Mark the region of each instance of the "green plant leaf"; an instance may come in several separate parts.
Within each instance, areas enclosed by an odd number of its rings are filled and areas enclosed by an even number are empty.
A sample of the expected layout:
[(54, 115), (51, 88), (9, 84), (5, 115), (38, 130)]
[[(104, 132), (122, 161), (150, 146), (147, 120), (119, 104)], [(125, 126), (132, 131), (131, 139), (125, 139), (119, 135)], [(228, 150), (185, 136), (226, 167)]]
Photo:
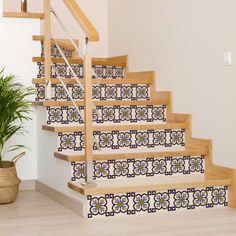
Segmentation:
[[(35, 90), (31, 87), (27, 87), (23, 85), (19, 82), (17, 82), (15, 76), (11, 74), (9, 75), (4, 75), (4, 67), (0, 72), (0, 163), (2, 162), (3, 152), (6, 142), (10, 140), (14, 135), (22, 135), (26, 133), (24, 126), (24, 122), (31, 120), (30, 113), (31, 115), (31, 102), (26, 99), (35, 94)], [(23, 145), (18, 144), (10, 147), (9, 151), (14, 151), (20, 148), (27, 148)]]
[(5, 150), (4, 154), (15, 151), (21, 149), (28, 149), (29, 151), (29, 147), (28, 147), (24, 145), (13, 145), (9, 147), (8, 147), (6, 151)]

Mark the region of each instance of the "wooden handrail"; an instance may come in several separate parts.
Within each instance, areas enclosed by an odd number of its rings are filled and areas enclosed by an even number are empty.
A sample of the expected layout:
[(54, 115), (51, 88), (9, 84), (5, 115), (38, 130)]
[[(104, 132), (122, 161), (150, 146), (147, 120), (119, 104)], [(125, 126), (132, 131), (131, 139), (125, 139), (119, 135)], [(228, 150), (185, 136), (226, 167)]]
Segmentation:
[(90, 41), (99, 41), (99, 33), (80, 7), (75, 0), (64, 0), (64, 2), (67, 7), (75, 18), (83, 30), (86, 36), (87, 37), (88, 37)]

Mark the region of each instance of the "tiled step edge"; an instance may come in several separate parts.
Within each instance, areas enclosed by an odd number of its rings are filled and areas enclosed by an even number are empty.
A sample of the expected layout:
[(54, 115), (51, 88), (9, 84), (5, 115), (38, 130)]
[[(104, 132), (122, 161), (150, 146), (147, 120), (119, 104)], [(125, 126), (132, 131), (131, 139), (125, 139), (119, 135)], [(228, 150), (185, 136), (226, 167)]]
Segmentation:
[[(139, 159), (130, 158), (130, 159), (117, 160), (113, 160), (93, 161), (93, 175), (95, 182), (102, 180), (106, 181), (108, 180), (135, 179), (143, 179), (156, 177), (167, 178), (171, 177), (173, 178), (180, 177), (200, 176), (204, 176), (205, 170), (205, 156), (194, 156), (168, 157), (164, 157), (161, 159), (149, 156), (149, 158)], [(76, 182), (80, 182), (85, 179), (85, 162), (71, 162), (71, 181)]]
[(226, 185), (218, 186), (210, 185), (205, 186), (197, 187), (175, 189), (177, 188), (166, 189), (163, 191), (154, 191), (130, 192), (118, 194), (92, 195), (87, 196), (86, 209), (87, 211), (86, 218), (109, 217), (123, 216), (127, 215), (144, 214), (155, 213), (168, 212), (183, 210), (192, 210), (200, 208), (205, 208), (207, 209), (215, 207), (227, 207), (229, 198), (228, 188)]
[[(167, 110), (165, 105), (136, 105), (122, 106), (117, 105), (113, 106), (96, 106), (96, 111), (93, 115), (93, 123), (96, 124), (128, 124), (153, 123), (151, 124), (158, 123), (165, 123), (167, 116)], [(84, 106), (79, 106), (80, 114), (74, 107), (62, 106), (56, 107), (47, 107), (46, 110), (47, 124), (71, 124), (69, 125), (76, 124), (85, 124), (82, 118), (84, 114)]]

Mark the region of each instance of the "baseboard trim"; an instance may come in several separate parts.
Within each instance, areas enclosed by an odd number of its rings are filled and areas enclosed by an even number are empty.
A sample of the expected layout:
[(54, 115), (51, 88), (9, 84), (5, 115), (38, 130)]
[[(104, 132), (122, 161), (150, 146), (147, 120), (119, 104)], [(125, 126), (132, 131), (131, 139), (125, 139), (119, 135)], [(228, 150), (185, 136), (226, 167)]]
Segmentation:
[(84, 208), (83, 210), (83, 203), (62, 193), (48, 186), (47, 185), (36, 180), (36, 191), (37, 191), (43, 194), (52, 199), (58, 203), (62, 205), (71, 210), (80, 216), (83, 217), (84, 213), (83, 215)]
[(24, 191), (35, 190), (36, 188), (36, 180), (22, 180), (20, 184), (19, 189), (20, 191)]

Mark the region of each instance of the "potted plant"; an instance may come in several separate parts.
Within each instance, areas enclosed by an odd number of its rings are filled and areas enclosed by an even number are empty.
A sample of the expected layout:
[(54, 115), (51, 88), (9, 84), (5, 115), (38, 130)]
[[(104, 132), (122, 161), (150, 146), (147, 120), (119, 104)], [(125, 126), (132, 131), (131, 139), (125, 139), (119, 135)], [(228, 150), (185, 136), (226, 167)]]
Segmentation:
[(27, 100), (28, 96), (34, 95), (34, 89), (23, 85), (21, 83), (17, 82), (14, 75), (4, 75), (4, 71), (2, 69), (0, 72), (0, 204), (4, 204), (12, 202), (16, 199), (18, 193), (20, 180), (17, 175), (15, 164), (17, 160), (25, 154), (25, 151), (19, 155), (15, 156), (11, 161), (3, 160), (6, 154), (7, 153), (16, 151), (19, 149), (25, 148), (25, 146), (19, 144), (12, 146), (8, 146), (7, 143), (13, 136), (17, 135), (21, 135), (25, 133), (24, 122), (30, 120), (31, 107), (31, 103)]

